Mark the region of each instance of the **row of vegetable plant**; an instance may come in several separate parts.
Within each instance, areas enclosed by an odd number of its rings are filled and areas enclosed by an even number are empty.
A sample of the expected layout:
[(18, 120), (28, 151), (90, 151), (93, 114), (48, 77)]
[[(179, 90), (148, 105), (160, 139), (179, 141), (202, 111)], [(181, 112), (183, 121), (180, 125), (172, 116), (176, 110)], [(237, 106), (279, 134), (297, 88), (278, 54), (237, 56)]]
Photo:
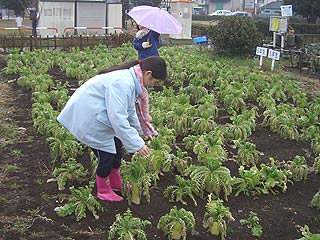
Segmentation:
[[(271, 193), (276, 194), (279, 187), (285, 193), (287, 184), (305, 180), (309, 173), (319, 173), (320, 143), (320, 127), (319, 123), (320, 99), (316, 97), (310, 100), (293, 80), (283, 75), (265, 75), (257, 70), (253, 71), (230, 67), (230, 61), (216, 61), (210, 55), (197, 53), (192, 49), (177, 47), (160, 49), (160, 53), (169, 63), (169, 79), (161, 92), (151, 88), (150, 94), (151, 112), (154, 124), (160, 132), (159, 137), (150, 141), (151, 153), (147, 160), (137, 155), (122, 165), (123, 180), (131, 186), (124, 184), (122, 192), (129, 204), (140, 204), (142, 196), (149, 202), (152, 197), (149, 190), (151, 186), (156, 186), (162, 175), (170, 171), (176, 171), (176, 185), (168, 186), (163, 194), (172, 202), (179, 202), (186, 205), (189, 199), (197, 206), (197, 198), (208, 198), (207, 211), (204, 215), (203, 226), (213, 234), (225, 239), (228, 221), (234, 220), (231, 213), (222, 203), (222, 198), (227, 201), (230, 194), (254, 195)], [(82, 51), (76, 49), (70, 53), (44, 50), (20, 53), (14, 51), (8, 56), (6, 73), (11, 74), (19, 74), (18, 84), (31, 90), (33, 104), (32, 115), (35, 129), (46, 138), (50, 149), (52, 163), (55, 167), (51, 181), (57, 181), (58, 189), (62, 190), (69, 186), (71, 196), (66, 204), (55, 208), (59, 216), (66, 216), (74, 213), (79, 220), (85, 217), (87, 209), (98, 219), (98, 212), (105, 210), (92, 194), (94, 171), (97, 161), (91, 151), (77, 142), (69, 132), (56, 122), (56, 117), (69, 98), (68, 84), (54, 81), (48, 73), (51, 68), (58, 67), (67, 73), (68, 77), (77, 78), (80, 85), (106, 67), (135, 58), (135, 52), (130, 43), (118, 48), (112, 49), (100, 46)], [(285, 139), (300, 141), (309, 141), (313, 149), (314, 163), (309, 168), (303, 155), (288, 160), (284, 168), (271, 156), (264, 156), (271, 160), (264, 163), (260, 162), (263, 155), (250, 140), (250, 136), (255, 130), (257, 124), (261, 124)], [(158, 227), (171, 239), (185, 239), (187, 231), (193, 232), (194, 224), (192, 213), (183, 212), (183, 208), (178, 211), (175, 205), (170, 212), (181, 211), (180, 226), (170, 225), (164, 217), (159, 219)], [(89, 174), (76, 159), (85, 153), (89, 152), (92, 168)], [(225, 163), (232, 160), (239, 166), (237, 176), (233, 176)], [(320, 210), (319, 191), (314, 197), (310, 205)], [(87, 186), (75, 188), (74, 184), (88, 182)], [(122, 216), (118, 215), (113, 226), (117, 227)], [(259, 236), (263, 230), (259, 229), (254, 230), (255, 236)], [(124, 219), (131, 216), (129, 211), (123, 215)], [(149, 223), (141, 221), (140, 228), (145, 226)], [(113, 237), (116, 231), (111, 230), (109, 237)], [(251, 220), (241, 222), (248, 225)], [(235, 149), (234, 153), (226, 149)], [(256, 219), (253, 213), (250, 218)], [(144, 234), (140, 232), (141, 240)], [(256, 229), (254, 223), (251, 228)]]

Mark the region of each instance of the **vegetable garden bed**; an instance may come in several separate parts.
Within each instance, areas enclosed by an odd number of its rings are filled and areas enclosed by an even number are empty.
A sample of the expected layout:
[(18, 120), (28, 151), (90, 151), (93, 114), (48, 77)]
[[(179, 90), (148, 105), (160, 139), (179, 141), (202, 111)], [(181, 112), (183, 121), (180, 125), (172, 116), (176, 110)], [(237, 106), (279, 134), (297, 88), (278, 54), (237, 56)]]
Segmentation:
[[(186, 239), (220, 239), (220, 236), (212, 236), (207, 228), (202, 227), (210, 192), (212, 200), (219, 199), (223, 201), (213, 203), (231, 214), (224, 215), (226, 239), (297, 239), (302, 237), (301, 227), (307, 225), (314, 234), (319, 232), (320, 218), (318, 209), (309, 205), (320, 188), (320, 176), (313, 167), (320, 152), (319, 122), (320, 102), (318, 97), (305, 94), (296, 82), (284, 75), (270, 74), (266, 75), (256, 70), (245, 70), (231, 66), (228, 61), (214, 61), (210, 56), (189, 48), (162, 48), (160, 54), (167, 60), (170, 71), (170, 80), (163, 90), (156, 88), (150, 91), (151, 114), (160, 136), (150, 143), (154, 151), (148, 160), (153, 166), (143, 165), (144, 170), (152, 171), (149, 189), (145, 189), (139, 205), (130, 202), (130, 193), (123, 202), (98, 202), (105, 211), (100, 211), (96, 204), (94, 215), (90, 210), (80, 211), (60, 211), (60, 218), (54, 210), (69, 203), (72, 195), (71, 185), (76, 191), (88, 185), (88, 192), (95, 196), (96, 189), (88, 184), (93, 181), (95, 160), (87, 149), (63, 135), (73, 145), (57, 144), (60, 129), (55, 117), (73, 91), (88, 78), (107, 66), (135, 58), (136, 52), (129, 44), (117, 49), (110, 49), (100, 46), (94, 49), (76, 50), (70, 53), (41, 51), (9, 55), (7, 61), (8, 66), (3, 73), (0, 84), (0, 109), (3, 117), (1, 121), (1, 156), (0, 169), (1, 193), (0, 236), (4, 239), (106, 239), (117, 214), (123, 215), (129, 208), (133, 216), (151, 223), (143, 228), (148, 239), (169, 239), (157, 226), (161, 217), (169, 213), (175, 207), (191, 212), (194, 218), (194, 231), (188, 230)], [(71, 158), (75, 158), (84, 168), (79, 167), (67, 181), (54, 182), (54, 170), (62, 167)], [(261, 237), (252, 236), (259, 233), (259, 229), (252, 233), (245, 223), (252, 212), (258, 214)], [(195, 191), (188, 191), (186, 186), (184, 193), (173, 191), (179, 182), (176, 176), (197, 182), (196, 186), (180, 181)], [(207, 171), (221, 177), (201, 188), (202, 173)], [(131, 156), (127, 154), (121, 171), (130, 173)], [(293, 161), (297, 155), (300, 161), (301, 172), (294, 175)], [(307, 164), (307, 177), (303, 170)], [(170, 198), (181, 201), (169, 202)], [(82, 172), (86, 175), (76, 179)], [(168, 197), (163, 196), (167, 189)]]

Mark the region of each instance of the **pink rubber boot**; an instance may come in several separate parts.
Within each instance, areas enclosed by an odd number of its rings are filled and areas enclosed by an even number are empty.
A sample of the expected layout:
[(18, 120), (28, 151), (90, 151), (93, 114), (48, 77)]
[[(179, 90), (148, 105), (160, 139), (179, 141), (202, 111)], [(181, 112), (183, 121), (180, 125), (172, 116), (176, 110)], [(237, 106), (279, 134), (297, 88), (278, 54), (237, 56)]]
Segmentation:
[(115, 191), (121, 191), (122, 189), (122, 179), (120, 175), (120, 168), (112, 168), (112, 169), (109, 175), (111, 188)]
[(111, 188), (109, 177), (109, 176), (105, 178), (102, 178), (96, 175), (97, 193), (97, 197), (102, 200), (111, 201), (122, 201), (123, 199), (122, 197), (113, 192), (113, 191)]

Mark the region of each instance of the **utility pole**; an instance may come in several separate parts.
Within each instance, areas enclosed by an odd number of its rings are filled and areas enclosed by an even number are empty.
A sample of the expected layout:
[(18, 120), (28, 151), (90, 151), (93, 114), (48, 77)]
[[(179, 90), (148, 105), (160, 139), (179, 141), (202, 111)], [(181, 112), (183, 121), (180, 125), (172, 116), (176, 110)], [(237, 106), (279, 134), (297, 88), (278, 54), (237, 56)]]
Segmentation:
[(258, 0), (253, 0), (253, 18), (255, 18), (257, 14)]
[(245, 8), (246, 0), (242, 0), (242, 11), (245, 11)]
[(258, 0), (254, 0), (254, 13), (256, 17), (257, 13), (257, 9), (259, 5), (258, 4)]

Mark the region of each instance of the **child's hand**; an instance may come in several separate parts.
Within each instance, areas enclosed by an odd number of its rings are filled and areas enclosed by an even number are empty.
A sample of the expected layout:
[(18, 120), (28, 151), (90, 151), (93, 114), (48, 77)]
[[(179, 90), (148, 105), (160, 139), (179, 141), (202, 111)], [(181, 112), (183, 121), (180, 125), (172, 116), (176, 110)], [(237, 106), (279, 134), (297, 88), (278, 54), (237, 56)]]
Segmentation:
[(148, 156), (150, 152), (150, 151), (147, 145), (144, 145), (139, 151), (139, 153), (143, 156)]
[(152, 121), (152, 117), (149, 115), (147, 115), (145, 119), (147, 121), (145, 122), (151, 123)]
[(151, 135), (143, 135), (143, 139), (147, 141), (152, 140), (153, 136)]
[(149, 48), (153, 45), (148, 41), (147, 42), (143, 42), (142, 45), (142, 46), (144, 49)]

